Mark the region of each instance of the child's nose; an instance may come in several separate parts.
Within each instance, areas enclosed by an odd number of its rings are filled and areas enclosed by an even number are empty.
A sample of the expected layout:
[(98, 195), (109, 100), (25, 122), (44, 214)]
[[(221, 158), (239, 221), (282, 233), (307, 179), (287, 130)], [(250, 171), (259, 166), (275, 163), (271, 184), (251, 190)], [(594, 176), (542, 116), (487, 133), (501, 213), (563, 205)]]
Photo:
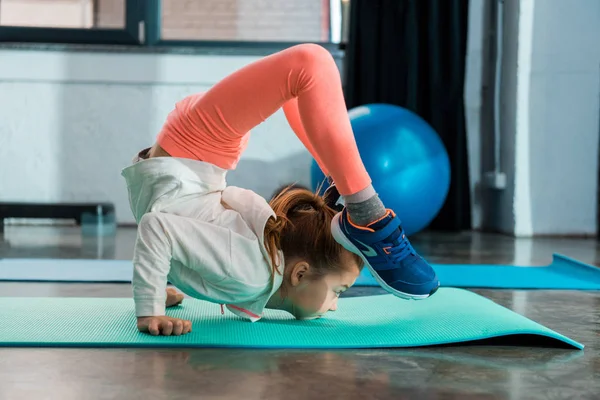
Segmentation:
[(337, 309), (337, 298), (333, 303), (330, 308), (330, 311), (336, 311)]

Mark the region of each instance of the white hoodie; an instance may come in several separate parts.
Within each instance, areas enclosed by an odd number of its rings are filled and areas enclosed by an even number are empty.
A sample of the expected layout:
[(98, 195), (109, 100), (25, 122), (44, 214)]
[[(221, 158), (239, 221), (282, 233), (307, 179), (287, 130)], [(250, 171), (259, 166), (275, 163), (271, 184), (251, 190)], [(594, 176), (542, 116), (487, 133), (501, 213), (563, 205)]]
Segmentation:
[[(166, 285), (167, 280), (191, 297), (226, 305), (230, 312), (252, 321), (260, 319), (266, 303), (282, 282), (282, 276), (277, 273), (273, 276), (271, 261), (264, 244), (264, 230), (267, 220), (275, 214), (264, 198), (249, 190), (226, 185), (226, 170), (205, 162), (182, 158), (164, 157), (145, 159), (135, 156), (133, 164), (121, 172), (127, 183), (130, 206), (138, 225), (138, 234), (134, 251), (133, 295), (136, 308), (136, 316), (165, 316)], [(279, 261), (283, 266), (283, 254), (279, 252)]]

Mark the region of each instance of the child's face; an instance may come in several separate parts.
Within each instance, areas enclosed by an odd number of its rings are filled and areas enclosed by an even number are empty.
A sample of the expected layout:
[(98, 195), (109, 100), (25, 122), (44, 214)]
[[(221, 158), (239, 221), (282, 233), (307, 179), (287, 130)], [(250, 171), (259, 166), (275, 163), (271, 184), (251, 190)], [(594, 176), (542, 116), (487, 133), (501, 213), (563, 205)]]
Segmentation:
[(301, 277), (295, 283), (289, 294), (288, 298), (291, 304), (291, 313), (298, 319), (312, 319), (319, 318), (329, 311), (335, 311), (337, 308), (337, 302), (339, 295), (353, 285), (360, 272), (357, 264), (348, 253), (348, 257), (344, 257), (345, 270), (335, 273), (331, 273), (317, 279), (311, 278), (306, 279)]

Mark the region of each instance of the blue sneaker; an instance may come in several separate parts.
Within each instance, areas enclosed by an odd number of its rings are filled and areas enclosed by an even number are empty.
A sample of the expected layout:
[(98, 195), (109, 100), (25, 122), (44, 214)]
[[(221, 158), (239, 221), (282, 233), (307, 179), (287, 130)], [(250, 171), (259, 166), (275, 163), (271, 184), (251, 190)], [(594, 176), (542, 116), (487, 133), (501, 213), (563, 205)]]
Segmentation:
[(391, 209), (385, 216), (365, 227), (359, 227), (351, 222), (346, 208), (336, 215), (332, 222), (332, 233), (336, 241), (349, 251), (361, 256), (365, 264), (379, 284), (390, 293), (405, 299), (426, 299), (435, 293), (440, 285), (437, 275), (431, 266), (420, 256), (416, 252), (410, 243), (401, 226), (401, 221)]

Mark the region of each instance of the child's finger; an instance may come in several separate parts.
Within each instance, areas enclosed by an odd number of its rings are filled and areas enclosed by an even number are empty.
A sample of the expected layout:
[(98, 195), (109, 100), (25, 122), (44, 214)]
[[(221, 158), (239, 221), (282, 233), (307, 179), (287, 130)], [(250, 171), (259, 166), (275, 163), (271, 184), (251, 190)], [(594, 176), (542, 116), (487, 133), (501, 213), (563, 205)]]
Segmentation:
[(183, 332), (184, 334), (188, 333), (192, 331), (192, 326), (191, 321), (187, 320), (185, 320), (184, 323), (184, 327)]
[(178, 336), (182, 334), (183, 330), (183, 321), (181, 320), (177, 320), (173, 322), (173, 335), (174, 335)]
[(148, 328), (148, 332), (152, 335), (156, 336), (160, 334), (159, 323), (159, 321), (155, 319), (152, 319), (149, 324)]
[(170, 336), (172, 334), (173, 330), (173, 323), (170, 321), (164, 321), (162, 327), (162, 334), (166, 336)]
[(180, 293), (179, 292), (176, 296), (176, 304), (180, 304), (182, 303), (184, 299), (184, 295)]

